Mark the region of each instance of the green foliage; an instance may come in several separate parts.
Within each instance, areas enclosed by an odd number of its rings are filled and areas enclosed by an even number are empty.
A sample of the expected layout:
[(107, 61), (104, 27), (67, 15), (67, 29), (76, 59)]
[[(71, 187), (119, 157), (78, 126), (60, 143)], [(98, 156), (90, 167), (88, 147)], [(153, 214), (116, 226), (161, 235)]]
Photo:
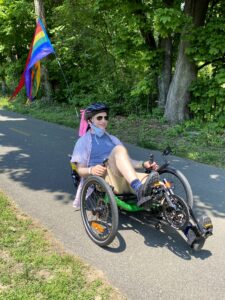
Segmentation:
[[(73, 9), (73, 2), (69, 1), (64, 1), (59, 5), (53, 8), (54, 13), (53, 16), (54, 27), (51, 31), (54, 44), (70, 87), (65, 87), (63, 80), (57, 81), (55, 89), (55, 99), (58, 101), (64, 101), (68, 99), (70, 103), (83, 107), (89, 103), (97, 100), (109, 103), (115, 111), (124, 114), (128, 113), (134, 106), (146, 111), (147, 102), (154, 102), (156, 97), (149, 98), (149, 94), (156, 94), (155, 72), (150, 71), (149, 67), (151, 63), (156, 61), (157, 54), (153, 52), (148, 51), (140, 34), (139, 27), (137, 20), (134, 16), (127, 15), (128, 10), (128, 6), (118, 1), (119, 6), (112, 2), (98, 1), (89, 2), (80, 0), (76, 2), (76, 10)], [(53, 86), (58, 75), (56, 75), (56, 62), (52, 61), (49, 67), (50, 75)], [(61, 19), (66, 20), (62, 25)], [(63, 66), (70, 66), (68, 69)]]
[[(189, 40), (189, 47), (186, 52), (190, 58), (201, 69), (198, 73), (198, 79), (191, 88), (192, 95), (190, 109), (193, 116), (209, 121), (217, 121), (223, 127), (224, 99), (224, 84), (225, 26), (225, 7), (221, 1), (210, 2), (205, 24), (201, 27), (195, 28), (191, 25), (191, 19), (184, 14), (184, 1), (158, 1), (87, 0), (46, 0), (44, 3), (47, 27), (47, 31), (55, 49), (64, 73), (63, 75), (57, 61), (53, 56), (42, 60), (42, 64), (46, 64), (53, 90), (53, 103), (66, 103), (78, 107), (84, 107), (88, 104), (95, 101), (103, 101), (109, 103), (115, 114), (129, 115), (131, 113), (151, 112), (157, 106), (158, 94), (158, 77), (163, 78), (162, 71), (164, 50), (161, 46), (161, 41), (166, 38), (170, 38), (172, 45), (172, 69), (174, 69), (177, 56), (177, 47), (181, 33), (185, 27), (185, 38)], [(35, 27), (34, 8), (33, 1), (25, 0), (1, 0), (0, 13), (0, 80), (6, 83), (9, 93), (15, 88), (23, 71), (30, 44)], [(25, 99), (24, 89), (20, 96)], [(39, 92), (40, 99), (42, 94), (42, 88)]]
[(3, 79), (7, 82), (6, 83), (9, 88), (8, 92), (11, 92), (16, 85), (20, 77), (23, 70), (26, 59), (27, 54), (27, 50), (31, 42), (33, 33), (32, 32), (33, 15), (32, 14), (32, 3), (27, 0), (15, 0), (17, 1), (2, 0), (0, 6), (0, 39), (1, 43), (0, 48), (0, 80)]
[(225, 23), (225, 7), (219, 3), (209, 11), (208, 21), (203, 28), (193, 29), (191, 33), (189, 33), (188, 38), (191, 44), (186, 53), (194, 60), (199, 68), (198, 78), (197, 81), (192, 84), (191, 91), (192, 96), (190, 105), (189, 106), (191, 112), (194, 117), (209, 122), (216, 122), (222, 129), (225, 125), (225, 73), (224, 69), (225, 63), (224, 59), (225, 55), (225, 39), (224, 41), (225, 29), (224, 25)]
[(200, 66), (203, 65), (203, 62), (214, 63), (223, 60), (224, 55), (225, 51), (225, 42), (224, 38), (225, 32), (225, 16), (224, 18), (225, 11), (218, 11), (218, 15), (212, 16), (208, 23), (205, 25), (204, 29), (200, 28), (192, 29), (192, 33), (188, 37), (192, 46), (186, 51)]
[(154, 25), (155, 33), (159, 35), (164, 38), (169, 36), (172, 34), (181, 32), (184, 25), (188, 18), (184, 16), (184, 15), (180, 9), (172, 8), (160, 8), (155, 11), (154, 16)]
[(225, 71), (221, 69), (213, 78), (206, 77), (204, 78), (199, 78), (193, 85), (191, 89), (192, 95), (192, 101), (190, 105), (189, 104), (190, 109), (194, 116), (208, 122), (216, 122), (220, 127), (225, 127)]

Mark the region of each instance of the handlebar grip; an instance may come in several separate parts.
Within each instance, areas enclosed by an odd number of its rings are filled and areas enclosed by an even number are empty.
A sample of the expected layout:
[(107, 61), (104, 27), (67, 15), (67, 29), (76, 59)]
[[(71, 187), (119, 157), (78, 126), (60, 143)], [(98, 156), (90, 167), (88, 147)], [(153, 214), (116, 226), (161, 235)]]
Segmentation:
[(106, 164), (108, 160), (108, 158), (104, 160), (102, 164), (105, 168), (106, 166)]
[(154, 155), (152, 154), (150, 154), (149, 163), (152, 164), (154, 160)]

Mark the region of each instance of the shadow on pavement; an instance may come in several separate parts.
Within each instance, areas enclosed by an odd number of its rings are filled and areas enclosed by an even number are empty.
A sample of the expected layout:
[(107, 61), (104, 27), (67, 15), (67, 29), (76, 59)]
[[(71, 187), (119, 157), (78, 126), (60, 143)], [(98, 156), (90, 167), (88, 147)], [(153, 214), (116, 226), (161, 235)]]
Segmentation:
[[(71, 154), (75, 140), (72, 137), (72, 130), (61, 126), (25, 117), (18, 117), (18, 115), (11, 112), (0, 111), (0, 173), (4, 173), (12, 180), (21, 184), (29, 189), (37, 191), (44, 191), (54, 193), (52, 196), (54, 200), (68, 203), (74, 198), (74, 190), (70, 173), (69, 159), (68, 154)], [(66, 192), (67, 197), (64, 196)]]
[(120, 233), (118, 231), (117, 234), (115, 238), (112, 243), (108, 246), (104, 248), (106, 251), (114, 253), (119, 253), (125, 251), (126, 247), (126, 243), (124, 239)]
[(212, 254), (207, 248), (207, 240), (203, 249), (197, 252), (191, 249), (187, 243), (185, 238), (181, 233), (164, 224), (160, 230), (155, 228), (155, 221), (149, 221), (147, 222), (143, 220), (143, 216), (139, 213), (139, 214), (120, 214), (119, 231), (114, 241), (107, 247), (105, 249), (110, 252), (123, 252), (126, 248), (126, 242), (122, 236), (122, 232), (127, 230), (131, 230), (137, 233), (137, 234), (141, 234), (144, 238), (144, 242), (147, 246), (157, 248), (166, 248), (176, 255), (182, 259), (186, 260), (190, 260), (194, 257), (203, 260), (211, 256)]

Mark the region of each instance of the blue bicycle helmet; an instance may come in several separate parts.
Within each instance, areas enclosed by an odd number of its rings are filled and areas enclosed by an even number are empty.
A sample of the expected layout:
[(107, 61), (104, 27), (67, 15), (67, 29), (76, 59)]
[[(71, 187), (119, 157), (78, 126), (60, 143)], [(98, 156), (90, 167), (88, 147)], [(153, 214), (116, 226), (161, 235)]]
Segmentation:
[(109, 108), (103, 103), (94, 103), (90, 105), (85, 109), (85, 119), (88, 120), (90, 119), (95, 115), (101, 112), (105, 112), (107, 113), (109, 112)]

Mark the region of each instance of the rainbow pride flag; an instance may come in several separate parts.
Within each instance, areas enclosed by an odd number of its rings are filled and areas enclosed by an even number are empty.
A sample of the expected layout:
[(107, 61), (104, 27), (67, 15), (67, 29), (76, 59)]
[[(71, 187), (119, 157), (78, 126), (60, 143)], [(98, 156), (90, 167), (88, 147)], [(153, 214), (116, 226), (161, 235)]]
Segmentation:
[(38, 20), (37, 25), (35, 32), (32, 46), (32, 50), (29, 62), (26, 69), (25, 74), (25, 82), (27, 94), (27, 97), (31, 100), (33, 99), (32, 94), (33, 80), (32, 75), (36, 74), (36, 94), (38, 90), (40, 83), (40, 78), (41, 74), (40, 69), (40, 65), (39, 61), (43, 58), (50, 54), (54, 52), (54, 49), (49, 39), (42, 22), (39, 18)]
[(16, 96), (25, 83), (27, 96), (32, 102), (33, 97), (32, 92), (34, 81), (36, 85), (34, 97), (37, 93), (40, 85), (41, 73), (40, 60), (50, 54), (54, 53), (54, 49), (49, 39), (43, 24), (41, 20), (38, 19), (36, 28), (35, 32), (31, 46), (26, 63), (25, 68), (19, 83), (12, 96), (10, 100)]

